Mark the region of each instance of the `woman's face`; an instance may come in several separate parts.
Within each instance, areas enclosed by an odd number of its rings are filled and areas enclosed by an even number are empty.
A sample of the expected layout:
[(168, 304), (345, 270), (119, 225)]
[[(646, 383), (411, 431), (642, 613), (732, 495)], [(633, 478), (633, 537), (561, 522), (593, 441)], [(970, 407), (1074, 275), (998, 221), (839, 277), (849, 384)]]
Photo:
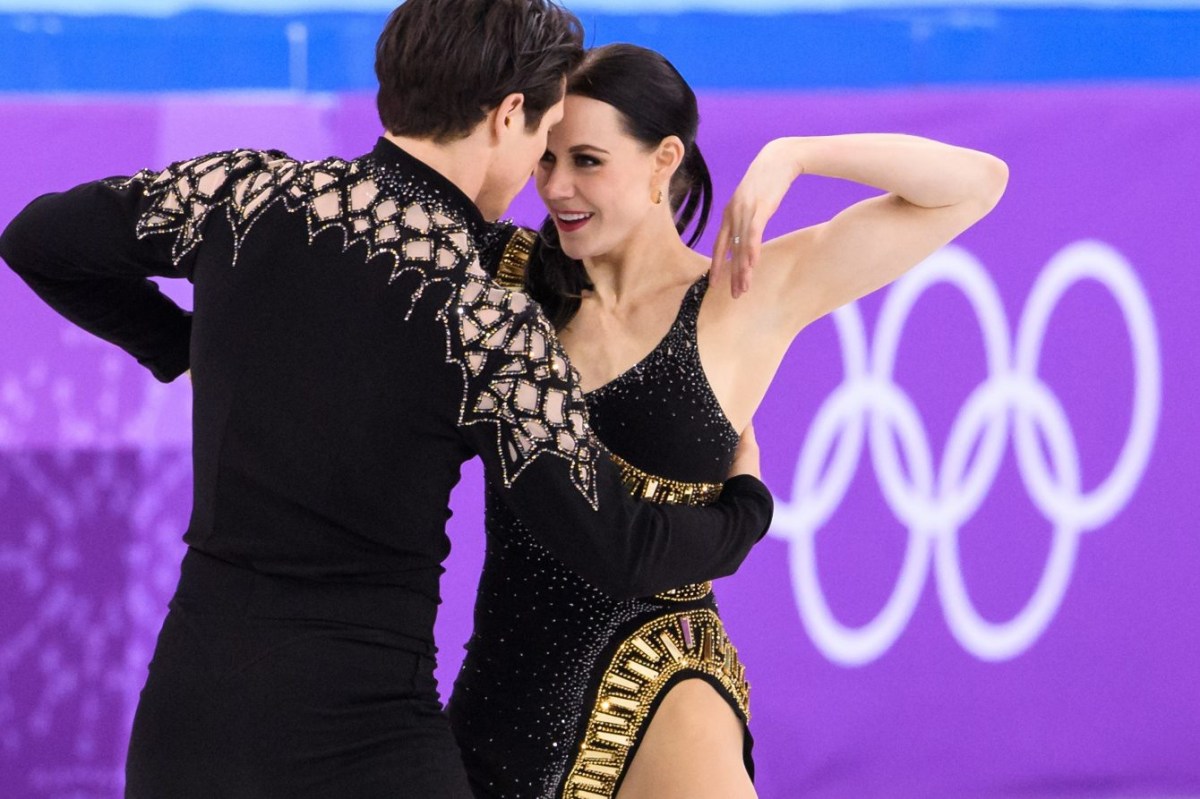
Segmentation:
[(576, 260), (610, 253), (628, 239), (637, 226), (644, 223), (654, 205), (655, 152), (625, 132), (620, 113), (611, 105), (586, 97), (567, 95), (563, 120), (550, 131), (547, 149), (535, 172), (537, 189), (557, 227), (564, 252)]

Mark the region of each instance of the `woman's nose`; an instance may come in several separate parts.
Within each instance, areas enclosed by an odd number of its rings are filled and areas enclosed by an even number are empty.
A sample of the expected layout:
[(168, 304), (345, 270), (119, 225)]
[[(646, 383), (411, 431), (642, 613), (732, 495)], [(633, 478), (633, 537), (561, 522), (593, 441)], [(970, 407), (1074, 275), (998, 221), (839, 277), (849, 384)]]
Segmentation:
[(551, 167), (543, 174), (543, 194), (547, 199), (556, 200), (570, 198), (573, 194), (573, 184), (565, 171), (556, 167)]

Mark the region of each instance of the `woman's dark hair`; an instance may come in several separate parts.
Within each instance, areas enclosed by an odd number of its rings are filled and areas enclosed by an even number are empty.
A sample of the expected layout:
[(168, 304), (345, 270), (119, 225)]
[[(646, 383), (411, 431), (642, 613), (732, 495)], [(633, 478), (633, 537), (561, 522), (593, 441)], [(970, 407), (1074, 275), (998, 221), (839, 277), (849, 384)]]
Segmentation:
[[(652, 149), (672, 134), (684, 141), (685, 157), (673, 177), (669, 191), (670, 201), (681, 237), (695, 220), (695, 228), (687, 243), (692, 247), (702, 236), (712, 208), (712, 184), (707, 165), (695, 141), (700, 120), (695, 94), (669, 60), (655, 51), (629, 44), (613, 44), (590, 50), (577, 70), (568, 79), (567, 94), (586, 97), (614, 106), (621, 115), (625, 132)], [(539, 241), (527, 270), (526, 284), (530, 294), (541, 303), (548, 317), (556, 327), (564, 327), (578, 311), (582, 292), (592, 288), (582, 262), (570, 258), (562, 251), (553, 218), (547, 217), (540, 230)]]
[(393, 134), (448, 142), (467, 136), (508, 94), (523, 93), (527, 129), (537, 129), (546, 111), (561, 99), (563, 78), (583, 59), (583, 30), (578, 18), (551, 0), (406, 0), (392, 12), (376, 45), (375, 71), (379, 82), (377, 106), (384, 128)]

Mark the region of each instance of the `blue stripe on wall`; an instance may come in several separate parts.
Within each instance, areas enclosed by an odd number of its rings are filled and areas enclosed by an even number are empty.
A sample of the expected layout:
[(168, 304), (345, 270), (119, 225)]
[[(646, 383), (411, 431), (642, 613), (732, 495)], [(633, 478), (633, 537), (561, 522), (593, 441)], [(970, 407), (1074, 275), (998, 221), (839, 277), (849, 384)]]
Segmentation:
[[(581, 13), (593, 44), (630, 40), (663, 51), (699, 89), (863, 88), (938, 84), (1200, 79), (1200, 11), (1118, 9), (923, 9), (745, 15), (714, 13), (635, 15)], [(194, 12), (165, 18), (0, 14), (0, 92), (139, 92), (297, 88), (318, 91), (368, 90), (374, 87), (373, 46), (386, 15), (373, 13), (324, 13), (281, 16)]]

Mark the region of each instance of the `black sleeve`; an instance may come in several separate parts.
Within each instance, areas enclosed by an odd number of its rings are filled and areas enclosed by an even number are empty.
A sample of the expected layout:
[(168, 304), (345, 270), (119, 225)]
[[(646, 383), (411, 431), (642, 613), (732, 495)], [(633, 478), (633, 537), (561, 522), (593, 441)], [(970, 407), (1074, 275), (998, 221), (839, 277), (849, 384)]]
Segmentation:
[(116, 178), (84, 184), (65, 192), (41, 196), (24, 209), (0, 235), (0, 256), (43, 300), (71, 322), (128, 352), (164, 383), (188, 370), (191, 316), (158, 289), (150, 276), (188, 277), (188, 265), (208, 215), (235, 178), (263, 159), (251, 150), (210, 155), (173, 165), (160, 173), (143, 172), (130, 178)]
[(602, 590), (619, 597), (646, 596), (686, 584), (732, 574), (769, 527), (774, 503), (764, 485), (750, 475), (728, 480), (717, 503), (705, 507), (671, 506), (633, 500), (621, 481), (619, 473), (588, 426), (585, 403), (574, 372), (539, 307), (515, 293), (517, 311), (492, 325), (503, 325), (504, 336), (491, 338), (494, 349), (484, 355), (478, 377), (470, 380), (463, 429), (472, 447), (483, 459), (488, 478), (520, 520), (558, 559)]

